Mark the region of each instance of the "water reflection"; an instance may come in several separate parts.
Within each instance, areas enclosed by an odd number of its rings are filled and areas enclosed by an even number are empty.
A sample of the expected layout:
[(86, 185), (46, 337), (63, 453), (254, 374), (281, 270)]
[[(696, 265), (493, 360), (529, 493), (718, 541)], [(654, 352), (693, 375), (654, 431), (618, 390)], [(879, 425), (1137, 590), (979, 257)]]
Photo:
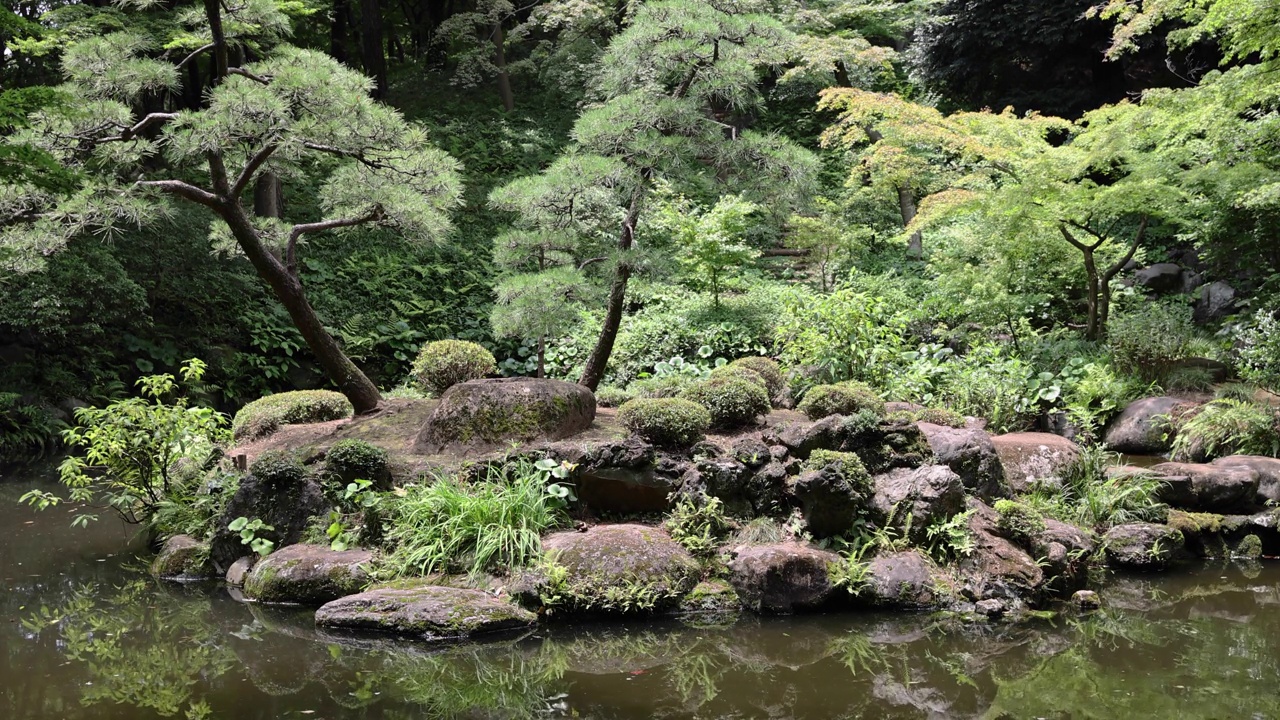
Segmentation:
[[(127, 557), (111, 557), (107, 546), (72, 551), (47, 536), (44, 542), (3, 550), (0, 574), (12, 582), (1, 602), (10, 620), (0, 631), (0, 717), (11, 718), (588, 718), (837, 717), (948, 718), (1280, 717), (1280, 567), (1207, 566), (1178, 575), (1119, 580), (1105, 593), (1109, 610), (1091, 616), (1013, 625), (965, 625), (932, 616), (855, 615), (749, 620), (724, 628), (695, 628), (672, 622), (544, 628), (524, 638), (492, 644), (431, 648), (408, 642), (317, 633), (308, 611), (240, 605), (216, 585), (183, 588), (140, 579)], [(14, 527), (13, 510), (0, 504), (0, 521)]]

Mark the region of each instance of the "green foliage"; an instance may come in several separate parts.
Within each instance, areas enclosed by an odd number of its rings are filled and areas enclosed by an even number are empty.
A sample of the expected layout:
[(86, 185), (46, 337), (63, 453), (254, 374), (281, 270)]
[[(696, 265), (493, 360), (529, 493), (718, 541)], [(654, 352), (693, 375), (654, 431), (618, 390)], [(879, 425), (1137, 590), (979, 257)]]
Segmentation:
[(758, 372), (742, 366), (736, 366), (729, 364), (718, 367), (711, 371), (709, 378), (736, 378), (748, 381), (758, 385), (767, 392), (768, 388), (763, 378)]
[(259, 518), (250, 519), (242, 516), (236, 518), (228, 525), (227, 530), (239, 534), (242, 544), (247, 546), (260, 557), (265, 557), (273, 551), (275, 545), (273, 541), (259, 535), (259, 533), (265, 533), (273, 531), (274, 527), (265, 523)]
[(351, 417), (352, 405), (342, 394), (331, 391), (309, 390), (283, 392), (260, 398), (246, 405), (237, 412), (232, 422), (232, 434), (237, 441), (252, 441), (271, 435), (283, 425), (323, 422)]
[(929, 555), (939, 562), (953, 561), (971, 556), (976, 548), (976, 543), (969, 527), (969, 521), (975, 511), (971, 509), (956, 514), (948, 518), (938, 518), (925, 528), (925, 548)]
[(60, 433), (66, 429), (66, 423), (59, 421), (46, 408), (24, 401), (18, 393), (0, 392), (0, 463), (37, 459), (52, 453), (60, 446), (59, 439)]
[(636, 397), (650, 399), (676, 398), (688, 387), (699, 379), (685, 374), (668, 374), (655, 376), (634, 381), (627, 387), (627, 391)]
[(865, 544), (856, 548), (850, 553), (839, 560), (829, 564), (827, 570), (828, 579), (833, 588), (844, 588), (851, 596), (855, 597), (859, 596), (869, 583), (869, 563), (862, 558), (869, 550), (873, 550), (874, 546), (870, 544)]
[(1000, 499), (992, 506), (998, 515), (997, 528), (1008, 537), (1026, 547), (1041, 533), (1045, 530), (1045, 525), (1042, 515), (1035, 509), (1027, 505), (1016, 501), (1005, 499)]
[(833, 385), (820, 385), (810, 388), (805, 394), (797, 408), (813, 421), (833, 414), (850, 415), (866, 410), (880, 415), (884, 415), (885, 403), (870, 387), (863, 383), (853, 382), (846, 382)]
[[(100, 501), (131, 523), (148, 522), (164, 501), (189, 496), (193, 490), (178, 472), (185, 464), (206, 468), (222, 455), (218, 444), (228, 440), (225, 415), (194, 404), (185, 396), (174, 397), (171, 403), (165, 401), (179, 389), (173, 375), (163, 374), (139, 379), (140, 396), (114, 402), (103, 408), (82, 408), (76, 411), (77, 426), (64, 431), (63, 440), (72, 452), (59, 466), (60, 481), (69, 491), (69, 499), (80, 505), (74, 512), (73, 523), (81, 524), (97, 517), (85, 512), (86, 506)], [(190, 387), (199, 383), (205, 371), (205, 363), (192, 358), (181, 369), (182, 380)], [(41, 510), (61, 503), (61, 497), (35, 489), (21, 498)]]
[(1114, 463), (1116, 455), (1096, 446), (1084, 446), (1078, 460), (1063, 473), (1061, 490), (1054, 490), (1041, 486), (1023, 500), (1026, 505), (1045, 515), (1070, 523), (1102, 531), (1112, 526), (1134, 522), (1161, 522), (1167, 513), (1167, 507), (1157, 499), (1165, 482), (1158, 476), (1147, 474), (1125, 477), (1108, 478), (1106, 468)]
[(859, 491), (865, 493), (873, 490), (873, 481), (866, 467), (857, 454), (850, 452), (844, 452), (821, 449), (814, 449), (805, 463), (806, 470), (829, 470), (833, 469), (852, 486)]
[(676, 247), (676, 256), (680, 266), (693, 288), (711, 291), (714, 307), (719, 308), (721, 293), (732, 281), (760, 253), (742, 242), (750, 223), (748, 218), (760, 208), (736, 195), (722, 196), (710, 209), (701, 212), (684, 198), (678, 198), (660, 205), (655, 213), (654, 224), (671, 235)]
[(596, 390), (595, 394), (597, 407), (614, 408), (619, 407), (636, 397), (633, 393), (627, 390), (611, 386), (605, 386)]
[(334, 443), (325, 454), (325, 473), (343, 484), (364, 480), (376, 483), (388, 477), (388, 452), (364, 440), (349, 438)]
[(250, 474), (269, 486), (280, 488), (295, 486), (303, 482), (309, 477), (310, 473), (300, 460), (297, 454), (291, 451), (282, 449), (274, 449), (262, 452), (249, 467)]
[(782, 349), (781, 360), (788, 366), (813, 366), (821, 372), (822, 378), (830, 382), (854, 379), (876, 384), (885, 377), (888, 363), (901, 353), (906, 323), (905, 317), (881, 298), (842, 289), (826, 296), (793, 298), (781, 309), (778, 321), (777, 336)]
[(1111, 418), (1122, 411), (1130, 403), (1152, 393), (1154, 387), (1131, 375), (1119, 373), (1111, 363), (1101, 360), (1078, 365), (1078, 372), (1073, 373), (1064, 393), (1065, 408), (1072, 422), (1089, 434), (1096, 435)]
[(482, 378), (496, 371), (496, 361), (490, 351), (475, 343), (456, 340), (441, 340), (424, 345), (413, 363), (412, 375), (418, 385), (425, 390), (439, 395), (452, 386), (459, 383)]
[(1158, 382), (1166, 379), (1177, 361), (1187, 356), (1187, 350), (1195, 332), (1189, 307), (1148, 302), (1115, 316), (1109, 324), (1107, 339), (1119, 369), (1135, 374), (1145, 380)]
[(729, 364), (733, 367), (742, 367), (755, 372), (763, 379), (766, 389), (771, 398), (777, 398), (785, 388), (786, 382), (778, 363), (770, 358), (759, 356), (737, 358)]
[(1261, 310), (1254, 314), (1249, 324), (1238, 333), (1238, 345), (1239, 371), (1242, 378), (1273, 391), (1280, 391), (1280, 324), (1274, 312)]
[(463, 571), (474, 574), (510, 570), (526, 566), (541, 556), (541, 533), (562, 523), (564, 519), (557, 496), (547, 492), (553, 473), (525, 460), (503, 468), (491, 467), (482, 480), (466, 485), (457, 477), (432, 478), (428, 483), (406, 486), (404, 495), (390, 504), (386, 540), (393, 550), (379, 560), (379, 574), (390, 578)]
[(1203, 406), (1189, 418), (1176, 421), (1177, 431), (1170, 455), (1177, 460), (1195, 460), (1238, 454), (1280, 457), (1280, 414), (1275, 409), (1248, 401), (1225, 398), (1215, 400)]
[(716, 377), (694, 383), (683, 391), (680, 397), (703, 406), (709, 412), (713, 426), (728, 429), (754, 424), (760, 416), (767, 414), (771, 408), (770, 400), (763, 385), (736, 377)]
[(700, 441), (712, 422), (712, 416), (705, 407), (695, 402), (679, 398), (647, 398), (641, 397), (626, 402), (619, 408), (618, 419), (623, 426), (646, 441), (664, 447), (689, 447)]
[(664, 526), (672, 538), (696, 557), (708, 558), (714, 555), (717, 549), (733, 528), (724, 511), (723, 502), (718, 498), (699, 495), (681, 495), (676, 501), (664, 522)]

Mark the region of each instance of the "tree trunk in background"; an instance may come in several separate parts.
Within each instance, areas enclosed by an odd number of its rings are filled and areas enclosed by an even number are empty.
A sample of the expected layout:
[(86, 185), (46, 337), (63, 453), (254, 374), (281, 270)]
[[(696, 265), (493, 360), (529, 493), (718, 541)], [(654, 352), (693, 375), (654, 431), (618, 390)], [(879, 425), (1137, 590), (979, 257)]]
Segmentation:
[(387, 94), (387, 75), (383, 39), (382, 19), (379, 0), (361, 0), (361, 31), (362, 59), (365, 73), (374, 79), (376, 84), (373, 97), (379, 99), (385, 98)]
[(350, 9), (349, 0), (333, 0), (332, 15), (330, 19), (330, 55), (337, 60), (345, 64), (349, 64), (349, 57), (347, 51), (347, 43), (350, 31)]
[(254, 191), (254, 214), (259, 217), (283, 218), (283, 187), (278, 175), (264, 170), (259, 175), (256, 181)]
[[(904, 228), (908, 226), (917, 214), (917, 206), (912, 191), (910, 187), (899, 187), (898, 191), (900, 210), (903, 221)], [(922, 236), (919, 230), (909, 236), (908, 245), (908, 258), (919, 259), (923, 257)]]
[(492, 36), (495, 47), (495, 63), (498, 69), (497, 83), (499, 92), (504, 109), (508, 112), (514, 111), (515, 102), (506, 63), (505, 52), (505, 37), (501, 21), (495, 23)]

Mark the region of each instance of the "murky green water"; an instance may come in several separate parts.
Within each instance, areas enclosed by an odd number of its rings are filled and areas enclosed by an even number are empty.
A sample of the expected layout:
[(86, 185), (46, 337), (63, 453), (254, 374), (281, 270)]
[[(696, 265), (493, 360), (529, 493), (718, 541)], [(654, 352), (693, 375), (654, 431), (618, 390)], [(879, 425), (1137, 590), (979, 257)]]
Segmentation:
[(0, 719), (204, 717), (233, 719), (292, 718), (582, 717), (587, 718), (1280, 718), (1280, 567), (1205, 566), (1174, 575), (1118, 581), (1107, 594), (1110, 609), (1087, 619), (1035, 624), (958, 627), (926, 616), (851, 615), (745, 620), (731, 628), (700, 629), (669, 622), (545, 629), (520, 640), (439, 650), (405, 643), (327, 637), (313, 629), (309, 613), (239, 604), (216, 585), (185, 588), (146, 581), (128, 544), (129, 531), (111, 520), (85, 531), (70, 529), (64, 511), (38, 515), (13, 504), (30, 483), (0, 484), (0, 609)]

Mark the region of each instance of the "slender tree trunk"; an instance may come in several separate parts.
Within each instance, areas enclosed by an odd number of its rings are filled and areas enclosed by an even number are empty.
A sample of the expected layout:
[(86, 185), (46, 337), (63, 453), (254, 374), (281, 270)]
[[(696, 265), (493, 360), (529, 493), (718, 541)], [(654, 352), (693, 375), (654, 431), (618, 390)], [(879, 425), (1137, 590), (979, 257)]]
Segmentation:
[(350, 12), (349, 0), (333, 0), (332, 9), (332, 15), (330, 19), (330, 55), (343, 64), (348, 63), (347, 45), (348, 37), (350, 32), (349, 28)]
[(221, 9), (220, 0), (203, 0), (207, 19), (210, 27), (211, 39), (214, 44), (213, 52), (214, 64), (214, 76), (212, 84), (216, 85), (227, 75), (229, 66), (229, 55), (221, 18)]
[(348, 357), (325, 327), (307, 299), (299, 279), (290, 273), (277, 257), (263, 246), (249, 218), (237, 201), (232, 201), (216, 208), (247, 257), (287, 311), (326, 375), (351, 402), (357, 415), (376, 410), (381, 400), (379, 390)]
[(539, 336), (537, 347), (537, 367), (536, 376), (539, 378), (545, 378), (545, 336)]
[[(908, 227), (917, 214), (917, 207), (913, 193), (909, 186), (901, 186), (897, 188), (900, 208), (904, 228)], [(916, 231), (908, 238), (908, 258), (919, 259), (923, 257), (922, 236), (920, 232)]]
[(493, 29), (493, 42), (495, 46), (495, 63), (498, 69), (497, 81), (499, 93), (504, 109), (508, 112), (514, 111), (515, 103), (507, 67), (505, 53), (505, 37), (501, 21), (497, 21)]
[[(605, 317), (597, 343), (589, 356), (579, 383), (594, 391), (602, 380), (620, 327), (627, 287), (632, 270), (628, 260), (624, 256), (617, 265), (610, 289)], [(644, 172), (634, 193), (619, 236), (618, 249), (624, 253), (630, 250), (633, 244), (635, 228), (648, 187), (649, 175)]]
[(1099, 316), (1099, 277), (1094, 256), (1093, 248), (1086, 246), (1083, 252), (1087, 283), (1086, 293), (1087, 315), (1086, 338), (1090, 340), (1096, 340), (1100, 339)]
[(379, 0), (361, 0), (361, 29), (362, 57), (365, 73), (373, 78), (376, 84), (373, 97), (381, 99), (386, 97), (388, 88), (385, 54), (383, 44), (383, 36), (382, 19)]

